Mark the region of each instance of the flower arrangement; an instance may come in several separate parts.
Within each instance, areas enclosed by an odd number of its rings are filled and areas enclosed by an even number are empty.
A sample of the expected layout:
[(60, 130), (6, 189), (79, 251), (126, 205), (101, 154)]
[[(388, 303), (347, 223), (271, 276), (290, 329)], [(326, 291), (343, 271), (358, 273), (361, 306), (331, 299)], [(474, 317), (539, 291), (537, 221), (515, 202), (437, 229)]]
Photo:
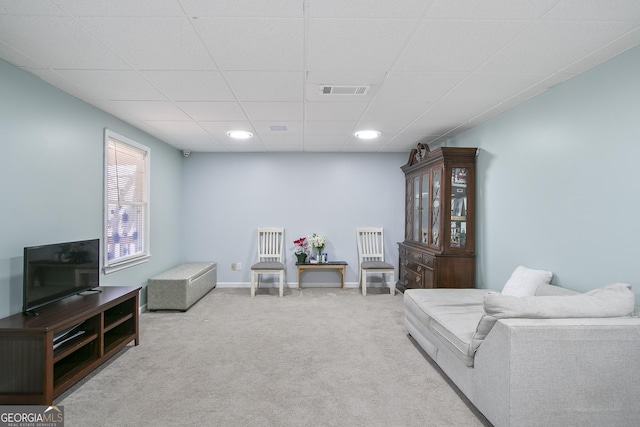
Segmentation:
[(306, 253), (307, 246), (306, 237), (302, 237), (292, 242), (296, 245), (295, 254), (302, 254)]
[(323, 235), (314, 233), (308, 237), (308, 239), (311, 244), (314, 248), (318, 249), (319, 253), (325, 247), (326, 243), (326, 237)]

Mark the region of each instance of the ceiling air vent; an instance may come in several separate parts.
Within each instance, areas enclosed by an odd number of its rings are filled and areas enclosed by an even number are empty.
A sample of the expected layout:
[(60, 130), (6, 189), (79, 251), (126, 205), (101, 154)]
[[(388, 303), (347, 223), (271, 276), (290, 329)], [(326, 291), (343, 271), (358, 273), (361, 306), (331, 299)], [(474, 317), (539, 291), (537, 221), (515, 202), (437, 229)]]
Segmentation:
[(365, 86), (363, 85), (359, 86), (337, 85), (330, 86), (322, 86), (322, 95), (366, 95), (371, 86)]

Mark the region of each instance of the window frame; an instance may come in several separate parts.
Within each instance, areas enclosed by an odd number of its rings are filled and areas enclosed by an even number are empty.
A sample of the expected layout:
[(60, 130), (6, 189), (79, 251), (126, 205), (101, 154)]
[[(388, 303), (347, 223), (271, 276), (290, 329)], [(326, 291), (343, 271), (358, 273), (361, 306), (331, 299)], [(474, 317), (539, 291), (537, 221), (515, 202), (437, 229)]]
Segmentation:
[[(151, 149), (147, 146), (139, 143), (131, 139), (105, 128), (104, 135), (104, 160), (103, 183), (103, 241), (102, 245), (103, 253), (103, 270), (104, 274), (108, 274), (120, 270), (147, 262), (151, 256), (150, 248), (150, 163)], [(109, 243), (108, 235), (109, 207), (108, 190), (109, 170), (109, 143), (110, 141), (129, 146), (145, 152), (145, 168), (143, 188), (144, 200), (142, 203), (144, 207), (143, 224), (142, 251), (133, 255), (121, 257), (114, 260), (109, 259), (108, 245)]]

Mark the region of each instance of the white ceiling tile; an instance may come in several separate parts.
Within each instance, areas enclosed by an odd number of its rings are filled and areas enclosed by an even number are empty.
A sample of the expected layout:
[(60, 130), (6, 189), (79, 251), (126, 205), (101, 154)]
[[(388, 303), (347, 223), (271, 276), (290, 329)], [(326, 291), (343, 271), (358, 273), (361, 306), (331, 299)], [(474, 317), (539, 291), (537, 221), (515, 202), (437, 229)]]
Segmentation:
[(284, 135), (272, 133), (267, 134), (261, 134), (261, 139), (267, 147), (274, 145), (299, 145), (301, 149), (303, 143), (303, 139), (302, 135)]
[[(254, 128), (263, 140), (267, 135), (271, 135), (274, 137), (285, 137), (294, 135), (299, 138), (303, 135), (303, 121), (259, 121), (257, 122), (253, 122)], [(285, 126), (287, 130), (273, 130), (271, 126)]]
[(337, 68), (336, 69), (324, 70), (316, 70), (308, 72), (306, 78), (307, 83), (318, 85), (324, 85), (328, 84), (333, 85), (381, 85), (385, 80), (387, 73), (386, 71), (348, 71)]
[(302, 102), (242, 102), (241, 105), (248, 117), (252, 121), (263, 121), (267, 120), (272, 121), (303, 121), (303, 115), (304, 107)]
[(459, 85), (443, 97), (442, 101), (448, 103), (465, 103), (477, 105), (486, 108), (504, 101), (516, 94), (527, 89), (540, 81), (545, 79), (546, 75), (542, 74), (533, 74), (517, 73), (513, 74), (503, 73), (472, 73)]
[(168, 101), (94, 101), (93, 104), (105, 111), (115, 115), (124, 119), (143, 120), (189, 120), (189, 117), (172, 103)]
[(235, 99), (222, 75), (219, 71), (207, 70), (194, 70), (190, 71), (184, 70), (180, 71), (142, 71), (141, 75), (157, 88), (170, 99), (176, 101), (232, 101)]
[(456, 20), (532, 20), (540, 17), (554, 5), (559, 0), (487, 0), (479, 1), (457, 0), (436, 0), (427, 13), (427, 18), (431, 19)]
[(4, 43), (0, 40), (0, 58), (10, 63), (22, 68), (43, 68), (44, 66), (40, 63), (32, 58), (18, 51)]
[(303, 16), (303, 8), (300, 0), (263, 0), (259, 1), (251, 0), (218, 1), (204, 0), (179, 0), (186, 13), (192, 16), (205, 17), (283, 17), (294, 18)]
[(349, 135), (305, 135), (304, 140), (305, 148), (310, 147), (333, 146), (334, 150), (336, 146), (341, 147), (349, 137)]
[(122, 69), (127, 68), (126, 64), (71, 17), (19, 16), (0, 15), (0, 39), (4, 43), (27, 57), (36, 58), (38, 63), (49, 68), (87, 69)]
[(229, 71), (225, 73), (226, 79), (236, 97), (240, 101), (302, 101), (303, 97), (303, 72), (299, 71)]
[(394, 69), (400, 71), (473, 71), (489, 57), (496, 52), (524, 30), (521, 22), (495, 21), (424, 21), (410, 41)]
[(545, 20), (574, 21), (615, 21), (640, 22), (640, 2), (637, 0), (608, 0), (604, 1), (590, 0), (561, 0), (542, 18)]
[(235, 102), (177, 102), (176, 105), (192, 118), (197, 121), (246, 121), (247, 118), (239, 103)]
[(66, 13), (49, 0), (32, 0), (28, 1), (20, 0), (0, 0), (0, 15), (4, 14), (15, 15), (46, 15), (50, 16), (63, 15)]
[(307, 66), (310, 71), (333, 69), (365, 71), (370, 70), (389, 70), (400, 50), (411, 33), (413, 27), (417, 24), (417, 20), (347, 19), (311, 19), (309, 23)]
[(166, 100), (166, 98), (145, 80), (136, 71), (118, 70), (56, 70), (56, 73), (69, 82), (69, 86), (75, 86), (79, 88), (75, 93), (84, 93), (83, 98), (91, 99), (114, 100)]
[(429, 105), (429, 101), (418, 101), (416, 102), (375, 102), (371, 104), (362, 118), (363, 121), (370, 122), (397, 122), (404, 123), (405, 125), (412, 121), (425, 111)]
[(155, 70), (159, 69), (176, 70), (185, 70), (189, 69), (200, 70), (214, 69), (214, 65), (205, 48), (190, 23), (188, 18), (140, 17), (82, 17), (78, 20), (92, 33), (120, 55), (128, 64), (139, 70)]
[(76, 0), (52, 0), (57, 4), (65, 11), (75, 16), (177, 16), (181, 16), (185, 14), (176, 0), (118, 0), (98, 1)]
[(592, 51), (583, 57), (560, 70), (563, 72), (576, 74), (584, 72), (639, 44), (640, 44), (640, 29), (637, 28), (608, 43), (597, 50)]
[(362, 116), (368, 104), (361, 102), (307, 102), (305, 116), (306, 120), (311, 121), (358, 121)]
[(232, 19), (212, 18), (201, 18), (193, 22), (218, 67), (225, 70), (303, 70), (303, 49), (304, 31), (302, 19), (292, 19), (236, 18)]
[(314, 18), (406, 18), (414, 18), (421, 15), (430, 4), (432, 0), (428, 1), (422, 0), (396, 0), (392, 1), (384, 0), (351, 0), (347, 2), (343, 0), (311, 0), (309, 3), (309, 17)]
[[(578, 60), (591, 52), (625, 34), (633, 29), (633, 25), (629, 23), (571, 22), (545, 22), (533, 23), (527, 30), (482, 66), (478, 71), (489, 72), (528, 73), (553, 73), (563, 69), (566, 65)], [(562, 39), (562, 43), (557, 42)]]
[(158, 120), (145, 120), (145, 123), (166, 134), (192, 136), (206, 136), (209, 134), (203, 128), (196, 123), (190, 120), (166, 120), (162, 121)]
[(380, 89), (376, 97), (376, 102), (420, 102), (431, 103), (436, 101), (466, 78), (470, 74), (466, 72), (401, 72), (395, 71), (390, 73), (384, 84)]
[(307, 121), (305, 124), (305, 135), (308, 136), (315, 135), (319, 136), (324, 135), (341, 135), (350, 136), (354, 131), (354, 122), (348, 121), (344, 122), (318, 121), (317, 122)]

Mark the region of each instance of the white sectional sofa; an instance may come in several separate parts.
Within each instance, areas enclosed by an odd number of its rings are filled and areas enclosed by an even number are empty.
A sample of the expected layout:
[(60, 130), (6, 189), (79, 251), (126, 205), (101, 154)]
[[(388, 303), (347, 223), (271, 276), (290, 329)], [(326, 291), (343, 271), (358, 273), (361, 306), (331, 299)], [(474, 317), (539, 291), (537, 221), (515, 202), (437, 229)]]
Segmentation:
[(630, 286), (617, 284), (583, 294), (544, 283), (536, 283), (530, 294), (518, 297), (480, 289), (432, 289), (406, 290), (404, 296), (406, 329), (411, 336), (494, 426), (640, 426), (640, 321)]

